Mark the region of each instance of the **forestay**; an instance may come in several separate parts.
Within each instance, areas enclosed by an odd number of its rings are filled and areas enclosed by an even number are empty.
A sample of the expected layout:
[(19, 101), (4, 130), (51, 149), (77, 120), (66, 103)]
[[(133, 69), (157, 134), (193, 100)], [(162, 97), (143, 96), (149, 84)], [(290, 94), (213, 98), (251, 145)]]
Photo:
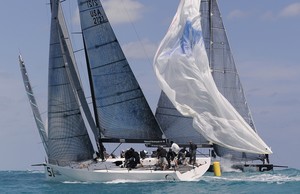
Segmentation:
[(219, 145), (242, 152), (259, 153), (272, 153), (269, 148), (218, 90), (212, 76), (207, 54), (205, 48), (202, 34), (200, 13), (199, 13), (201, 1), (197, 0), (182, 0), (171, 25), (156, 54), (154, 61), (154, 69), (162, 89), (166, 94), (175, 106), (183, 115), (193, 117), (193, 126), (208, 140)]

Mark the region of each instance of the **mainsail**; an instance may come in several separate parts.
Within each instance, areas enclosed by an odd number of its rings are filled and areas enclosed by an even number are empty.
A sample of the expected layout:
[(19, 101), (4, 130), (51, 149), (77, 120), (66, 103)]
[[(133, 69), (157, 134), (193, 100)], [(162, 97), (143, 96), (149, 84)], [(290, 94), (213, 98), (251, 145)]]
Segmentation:
[(76, 162), (91, 159), (94, 151), (80, 110), (80, 106), (77, 94), (75, 89), (72, 85), (68, 72), (71, 65), (74, 66), (73, 61), (68, 59), (72, 58), (71, 55), (64, 45), (68, 45), (65, 41), (69, 38), (64, 34), (66, 27), (64, 23), (62, 12), (59, 1), (57, 0), (51, 2), (52, 9), (50, 42), (49, 61), (48, 93), (48, 146), (49, 150), (48, 155), (48, 159), (50, 164), (66, 165), (73, 161)]
[[(249, 125), (254, 131), (256, 131), (252, 116), (244, 94), (242, 85), (237, 71), (232, 53), (229, 44), (224, 26), (222, 20), (218, 5), (216, 0), (202, 0), (200, 8), (201, 18), (201, 23), (203, 34), (203, 38), (205, 45), (213, 78), (219, 91), (230, 103)], [(253, 154), (238, 152), (216, 145), (215, 144), (214, 149), (219, 156), (226, 156), (232, 159), (239, 159), (247, 160), (261, 159), (265, 157), (263, 155)]]
[(25, 64), (20, 54), (19, 57), (19, 62), (22, 75), (25, 88), (33, 113), (34, 118), (37, 126), (38, 130), (40, 136), (46, 153), (48, 156), (48, 149), (47, 134), (45, 129), (44, 124), (42, 120), (40, 112), (35, 98), (33, 92), (29, 79), (28, 74), (26, 69)]
[(218, 90), (210, 69), (208, 56), (205, 48), (201, 24), (200, 7), (201, 2), (198, 0), (182, 0), (171, 25), (156, 54), (154, 61), (154, 69), (162, 89), (176, 108), (182, 114), (193, 118), (193, 126), (198, 131), (208, 140), (219, 145), (242, 152), (259, 153), (272, 153), (270, 149), (222, 94)]
[(194, 129), (193, 124), (193, 119), (192, 117), (184, 116), (177, 110), (169, 99), (163, 91), (162, 91), (159, 98), (158, 105), (156, 111), (155, 116), (161, 127), (164, 132), (165, 136), (170, 140), (182, 145), (188, 144), (189, 140), (197, 144), (202, 146), (209, 143), (199, 132)]
[(96, 118), (96, 123), (104, 137), (101, 137), (102, 141), (117, 142), (145, 142), (153, 140), (162, 140), (162, 132), (131, 69), (127, 61), (100, 2), (99, 0), (85, 1), (87, 0), (78, 0), (81, 24), (82, 31), (88, 67), (91, 79), (91, 88)]

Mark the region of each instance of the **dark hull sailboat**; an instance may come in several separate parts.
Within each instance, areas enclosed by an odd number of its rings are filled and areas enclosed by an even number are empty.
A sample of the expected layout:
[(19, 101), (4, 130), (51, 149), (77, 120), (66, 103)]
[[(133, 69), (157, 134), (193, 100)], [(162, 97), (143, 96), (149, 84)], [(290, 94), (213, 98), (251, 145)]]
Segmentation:
[[(215, 111), (215, 115), (222, 119), (222, 113), (229, 110), (236, 111), (238, 115), (236, 120), (244, 120), (236, 122), (245, 122), (245, 124), (238, 126), (232, 134), (245, 130), (242, 128), (247, 128), (248, 132), (254, 137), (257, 133), (249, 107), (247, 103), (231, 51), (217, 2), (216, 0), (202, 0), (199, 11), (201, 16), (201, 33), (205, 49), (200, 51), (206, 53), (208, 66), (210, 72), (213, 79), (211, 85), (215, 85), (219, 93), (215, 92), (214, 94), (206, 95), (210, 89), (203, 83), (198, 84), (199, 88), (202, 87), (198, 93), (193, 91), (194, 83), (191, 84), (191, 90), (185, 89), (189, 87), (184, 84), (185, 90), (182, 90), (191, 96), (195, 94), (194, 99), (197, 99), (194, 104), (189, 107), (191, 109), (198, 106), (203, 106), (198, 109), (198, 121), (193, 111), (181, 111), (183, 106), (178, 106), (178, 102), (176, 98), (171, 100), (177, 93), (177, 89), (181, 85), (175, 87), (168, 91), (169, 95), (162, 91), (156, 112), (157, 119), (165, 134), (172, 140), (181, 144), (185, 144), (190, 140), (198, 144), (199, 147), (211, 147), (213, 161), (223, 159), (230, 160), (232, 168), (246, 171), (250, 166), (254, 166), (257, 171), (265, 171), (274, 169), (272, 164), (260, 164), (265, 161), (268, 153), (268, 148), (259, 152), (239, 148), (240, 142), (228, 142), (228, 139), (222, 137), (232, 135), (224, 133), (223, 135), (217, 134), (217, 130), (221, 131), (226, 124), (216, 125), (212, 126), (209, 120), (204, 120), (208, 117), (205, 113), (212, 109)], [(168, 51), (174, 48), (180, 50), (185, 54), (191, 51), (186, 51), (187, 44), (182, 41), (192, 36), (197, 36), (196, 30), (188, 26), (189, 29), (185, 29), (186, 37), (180, 37), (180, 45), (174, 46), (164, 45), (167, 49), (163, 50), (157, 55), (156, 64), (162, 63), (164, 68), (163, 72), (159, 76), (163, 77), (166, 73), (166, 64), (171, 64), (171, 58), (177, 58), (172, 64), (180, 65), (178, 56), (171, 56), (175, 51)], [(218, 103), (225, 103), (229, 102), (231, 107), (227, 106), (211, 108), (217, 100), (211, 100), (211, 102), (206, 104), (200, 104), (199, 101), (210, 101), (206, 98), (212, 99), (216, 96), (222, 95), (226, 100), (219, 100)], [(216, 142), (206, 135), (207, 128), (213, 128), (215, 136), (223, 136)], [(201, 62), (197, 62), (197, 58), (204, 57), (198, 51), (191, 57), (190, 54), (187, 58), (194, 57), (200, 73), (202, 71), (200, 68)], [(195, 76), (192, 74), (183, 76), (189, 77), (198, 81), (207, 75), (203, 74), (201, 78), (199, 74)], [(195, 46), (195, 38), (189, 42), (192, 52)], [(171, 37), (165, 38), (165, 44), (172, 43)], [(184, 131), (191, 131), (190, 136), (186, 136), (182, 138)], [(188, 100), (183, 103), (185, 105), (189, 103)], [(164, 88), (166, 80), (162, 82)], [(197, 71), (191, 68), (192, 73)], [(247, 137), (243, 134), (241, 139)], [(189, 95), (182, 98), (188, 99)], [(230, 115), (229, 119), (235, 118)], [(257, 165), (252, 162), (259, 162)], [(225, 145), (224, 141), (227, 141), (227, 145)], [(197, 132), (194, 128), (198, 128)]]

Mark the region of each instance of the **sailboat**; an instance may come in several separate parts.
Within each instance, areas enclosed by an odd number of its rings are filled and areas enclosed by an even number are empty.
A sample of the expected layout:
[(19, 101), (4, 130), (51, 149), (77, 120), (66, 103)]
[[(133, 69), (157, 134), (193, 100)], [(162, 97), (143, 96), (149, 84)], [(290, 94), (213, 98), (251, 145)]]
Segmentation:
[(246, 162), (257, 160), (264, 161), (272, 151), (270, 149), (258, 135), (253, 120), (249, 107), (247, 103), (239, 77), (231, 51), (217, 2), (216, 0), (188, 0), (180, 2), (183, 12), (177, 12), (169, 29), (157, 52), (154, 62), (154, 68), (162, 90), (158, 105), (156, 112), (156, 116), (165, 134), (172, 140), (182, 144), (187, 141), (182, 136), (187, 130), (189, 135), (188, 139), (192, 139), (197, 143), (199, 147), (211, 147), (213, 154), (231, 161), (233, 168), (237, 168), (241, 170), (253, 170), (264, 171), (273, 169), (273, 164), (254, 164), (250, 165)]
[(195, 165), (184, 165), (164, 170), (157, 169), (156, 164), (158, 159), (154, 157), (147, 157), (141, 160), (139, 168), (127, 168), (123, 166), (124, 158), (104, 158), (105, 150), (104, 143), (121, 143), (162, 144), (166, 144), (167, 140), (150, 108), (140, 87), (129, 65), (111, 26), (100, 1), (96, 0), (78, 0), (83, 42), (87, 66), (93, 105), (94, 117), (85, 97), (83, 88), (77, 68), (74, 53), (62, 9), (60, 0), (51, 0), (51, 18), (48, 87), (48, 127), (45, 129), (29, 80), (24, 60), (19, 55), (19, 61), (25, 87), (33, 113), (47, 156), (47, 161), (41, 165), (44, 166), (47, 179), (55, 181), (69, 181), (104, 182), (118, 180), (165, 180), (198, 181), (210, 166), (210, 157), (197, 158)]

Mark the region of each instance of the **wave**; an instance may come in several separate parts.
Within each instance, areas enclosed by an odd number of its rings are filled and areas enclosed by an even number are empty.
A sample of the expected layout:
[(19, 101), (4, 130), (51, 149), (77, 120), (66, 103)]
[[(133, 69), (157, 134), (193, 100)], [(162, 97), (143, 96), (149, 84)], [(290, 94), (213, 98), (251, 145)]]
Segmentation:
[[(164, 180), (130, 180), (120, 179), (116, 179), (116, 180), (105, 182), (105, 184), (113, 184), (128, 183), (147, 183), (162, 182), (167, 182)], [(175, 181), (171, 181), (169, 182), (173, 182)]]
[(9, 174), (25, 174), (29, 173), (30, 174), (42, 174), (45, 172), (42, 170), (31, 170), (27, 169), (29, 170), (4, 170), (0, 171), (0, 174), (6, 174), (4, 173)]
[(26, 170), (27, 173), (38, 174), (44, 174), (45, 173), (44, 170)]
[(82, 182), (84, 181), (80, 182), (82, 181), (64, 181), (61, 183), (68, 184), (92, 184), (88, 182)]
[[(137, 183), (148, 183), (163, 182), (167, 182), (169, 181), (161, 180), (130, 180), (120, 179), (116, 179), (116, 180), (104, 182), (99, 183), (97, 182), (92, 182), (76, 181), (64, 181), (60, 183), (67, 184), (80, 184), (78, 185), (83, 184), (83, 185), (90, 184), (105, 184), (109, 185), (114, 184), (120, 184)], [(173, 182), (175, 181), (171, 181), (169, 182)]]
[(300, 182), (300, 171), (296, 169), (287, 169), (285, 170), (277, 170), (270, 172), (264, 172), (246, 173), (248, 172), (242, 173), (231, 172), (229, 173), (223, 173), (221, 177), (207, 176), (203, 176), (202, 180), (207, 181), (216, 181), (223, 180), (221, 181), (248, 182), (258, 182), (273, 183), (282, 184), (280, 183), (295, 182)]

